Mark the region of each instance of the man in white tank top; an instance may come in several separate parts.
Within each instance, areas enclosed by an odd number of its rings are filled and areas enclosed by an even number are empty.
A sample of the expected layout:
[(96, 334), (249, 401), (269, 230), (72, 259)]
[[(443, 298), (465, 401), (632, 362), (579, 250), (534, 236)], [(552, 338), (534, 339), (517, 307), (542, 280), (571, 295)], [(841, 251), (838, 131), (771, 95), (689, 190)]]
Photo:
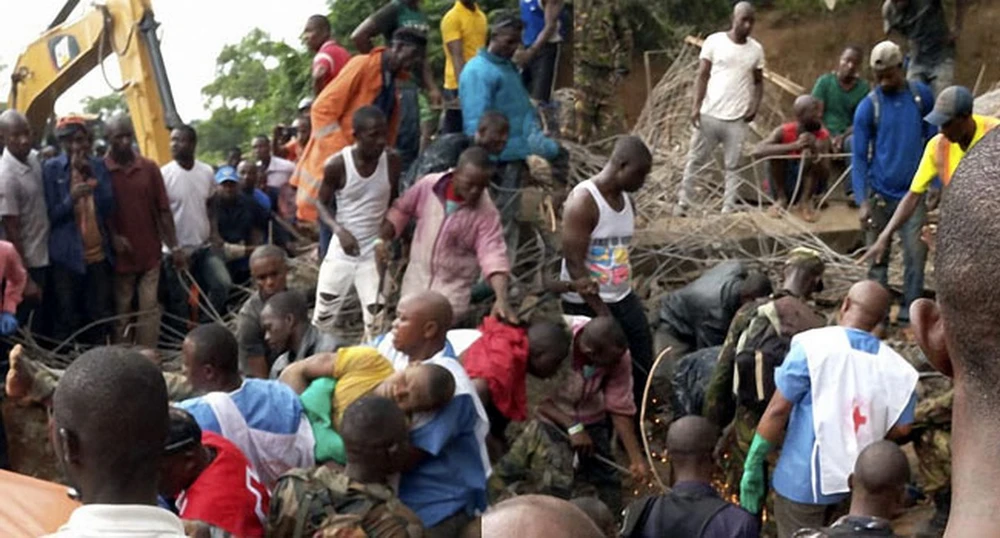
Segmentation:
[[(388, 124), (382, 111), (372, 105), (360, 109), (352, 116), (356, 143), (330, 158), (324, 166), (324, 176), (319, 193), (320, 219), (335, 232), (320, 268), (313, 324), (325, 332), (333, 332), (348, 293), (353, 285), (357, 291), (362, 308), (366, 337), (374, 336), (372, 324), (378, 309), (384, 307), (384, 299), (380, 295), (380, 272), (375, 258), (386, 256), (386, 246), (379, 238), (379, 232), (389, 205), (396, 196), (401, 165), (398, 155), (386, 150)], [(335, 213), (329, 211), (330, 201), (334, 201)]]
[(634, 230), (634, 205), (628, 194), (639, 191), (651, 169), (652, 159), (650, 151), (638, 136), (619, 138), (609, 161), (598, 175), (577, 185), (567, 199), (563, 216), (562, 245), (564, 256), (560, 280), (567, 282), (563, 300), (563, 310), (566, 315), (613, 316), (625, 330), (632, 358), (635, 401), (641, 407), (641, 396), (652, 360), (653, 351), (651, 334), (643, 305), (631, 288), (631, 269), (629, 261), (629, 248)]

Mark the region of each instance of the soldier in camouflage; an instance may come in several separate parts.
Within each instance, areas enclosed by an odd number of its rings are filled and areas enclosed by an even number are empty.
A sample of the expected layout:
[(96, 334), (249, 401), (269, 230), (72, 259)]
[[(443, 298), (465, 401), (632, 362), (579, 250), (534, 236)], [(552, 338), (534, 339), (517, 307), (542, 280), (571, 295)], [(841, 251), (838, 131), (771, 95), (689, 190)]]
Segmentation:
[[(756, 405), (740, 404), (735, 397), (734, 383), (737, 354), (751, 351), (760, 354), (761, 350), (745, 350), (750, 333), (758, 331), (758, 326), (771, 324), (778, 335), (788, 339), (802, 331), (823, 326), (826, 321), (806, 304), (812, 294), (822, 289), (823, 262), (815, 251), (808, 249), (795, 249), (785, 262), (783, 287), (775, 296), (744, 305), (737, 313), (731, 324), (706, 394), (704, 416), (725, 430), (719, 445), (725, 479), (724, 498), (737, 500), (744, 463), (758, 423), (767, 404), (767, 399)], [(769, 494), (766, 510), (773, 515), (772, 500)], [(778, 455), (774, 452), (770, 467), (776, 462)], [(782, 357), (774, 359), (780, 364)], [(765, 526), (765, 535), (769, 529)]]
[(938, 538), (942, 536), (950, 513), (951, 489), (951, 422), (954, 391), (951, 380), (944, 376), (932, 374), (928, 375), (922, 374), (918, 389), (918, 399), (913, 426), (913, 446), (918, 459), (918, 468), (923, 484), (924, 493), (934, 501), (935, 512), (931, 519), (915, 536), (919, 538)]
[[(9, 354), (10, 367), (6, 377), (5, 389), (7, 397), (24, 404), (30, 403), (48, 405), (64, 370), (51, 368), (28, 356), (22, 345), (16, 345)], [(186, 378), (181, 374), (173, 372), (163, 372), (163, 378), (166, 384), (169, 401), (178, 401), (194, 397), (196, 393)], [(156, 350), (140, 347), (139, 352), (148, 358), (155, 364), (160, 365), (160, 357)]]
[(582, 144), (597, 135), (608, 135), (622, 132), (626, 129), (623, 111), (614, 98), (618, 84), (624, 75), (629, 71), (633, 49), (633, 33), (623, 13), (623, 3), (611, 0), (574, 0), (574, 86), (578, 91), (576, 105), (576, 137)]
[(313, 470), (299, 469), (288, 472), (280, 478), (272, 495), (267, 531), (268, 535), (293, 538), (312, 537), (362, 538), (367, 537), (417, 538), (425, 535), (420, 519), (396, 497), (390, 485), (390, 477), (402, 471), (409, 453), (407, 417), (391, 399), (368, 395), (349, 406), (342, 419), (340, 434), (344, 441), (348, 463), (342, 472), (323, 466)]

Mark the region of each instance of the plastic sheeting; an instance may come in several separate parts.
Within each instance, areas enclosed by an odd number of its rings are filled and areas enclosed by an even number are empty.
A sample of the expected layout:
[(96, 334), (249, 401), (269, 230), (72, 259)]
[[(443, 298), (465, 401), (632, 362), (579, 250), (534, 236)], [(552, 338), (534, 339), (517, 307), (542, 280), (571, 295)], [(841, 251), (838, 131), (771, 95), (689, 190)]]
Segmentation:
[(0, 536), (7, 538), (32, 538), (54, 532), (68, 520), (70, 515), (79, 503), (69, 498), (66, 486), (6, 471), (0, 471)]

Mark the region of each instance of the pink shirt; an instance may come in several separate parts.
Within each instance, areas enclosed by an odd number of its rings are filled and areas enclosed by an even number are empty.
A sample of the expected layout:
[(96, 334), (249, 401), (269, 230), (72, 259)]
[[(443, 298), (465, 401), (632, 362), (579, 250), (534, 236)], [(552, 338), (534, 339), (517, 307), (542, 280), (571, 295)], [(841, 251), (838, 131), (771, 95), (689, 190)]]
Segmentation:
[(401, 297), (426, 290), (434, 290), (446, 296), (451, 304), (456, 317), (463, 315), (469, 308), (470, 289), (480, 276), (488, 277), (493, 274), (509, 272), (510, 268), (499, 212), (485, 191), (476, 205), (469, 207), (464, 206), (449, 214), (446, 210), (445, 192), (451, 172), (425, 175), (394, 202), (386, 217), (394, 226), (397, 237), (414, 218), (416, 226), (411, 246), (409, 261), (402, 285)]
[[(585, 368), (581, 357), (574, 352), (571, 367), (560, 374), (560, 379), (553, 385), (560, 388), (551, 398), (559, 410), (582, 424), (593, 424), (604, 420), (607, 413), (630, 416), (637, 412), (633, 396), (633, 383), (630, 353), (626, 350), (615, 365), (609, 368)], [(574, 338), (572, 350), (576, 350), (576, 335), (591, 319), (583, 316), (568, 316)], [(584, 375), (589, 372), (589, 376)]]
[(13, 244), (7, 241), (0, 241), (0, 282), (6, 282), (3, 298), (3, 302), (0, 306), (0, 311), (13, 314), (22, 300), (23, 292), (27, 282), (27, 273), (22, 261)]
[(350, 53), (335, 41), (335, 40), (331, 39), (325, 42), (315, 56), (312, 63), (312, 70), (314, 75), (320, 67), (326, 67), (326, 75), (323, 80), (324, 87), (338, 75), (340, 71), (351, 58)]

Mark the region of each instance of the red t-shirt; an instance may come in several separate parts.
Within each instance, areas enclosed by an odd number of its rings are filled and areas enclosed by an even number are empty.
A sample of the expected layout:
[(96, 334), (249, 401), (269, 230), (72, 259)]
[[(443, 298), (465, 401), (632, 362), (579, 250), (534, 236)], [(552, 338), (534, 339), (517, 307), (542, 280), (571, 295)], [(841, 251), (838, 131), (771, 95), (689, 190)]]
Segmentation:
[(104, 158), (111, 175), (114, 196), (117, 201), (116, 210), (112, 219), (119, 233), (127, 239), (131, 246), (131, 251), (125, 254), (117, 254), (115, 261), (116, 273), (142, 273), (159, 268), (161, 257), (161, 240), (158, 224), (161, 212), (170, 212), (169, 201), (160, 169), (153, 161), (137, 155), (131, 164), (125, 169), (109, 157)]
[(252, 468), (248, 460), (235, 445), (215, 433), (204, 431), (202, 435), (202, 444), (215, 450), (216, 457), (191, 486), (180, 494), (176, 502), (181, 519), (198, 520), (222, 529), (238, 537), (263, 537), (270, 499), (269, 493)]
[[(798, 122), (790, 122), (782, 124), (782, 144), (790, 144), (796, 141), (800, 135)], [(817, 140), (826, 140), (830, 138), (830, 135), (828, 131), (825, 127), (821, 127), (819, 131), (813, 133)], [(800, 152), (796, 151), (790, 153), (790, 155), (799, 155)]]
[(314, 74), (321, 65), (327, 67), (327, 74), (323, 81), (324, 87), (338, 75), (340, 71), (350, 59), (350, 53), (331, 38), (323, 44), (320, 49), (314, 57), (312, 64), (312, 70)]

